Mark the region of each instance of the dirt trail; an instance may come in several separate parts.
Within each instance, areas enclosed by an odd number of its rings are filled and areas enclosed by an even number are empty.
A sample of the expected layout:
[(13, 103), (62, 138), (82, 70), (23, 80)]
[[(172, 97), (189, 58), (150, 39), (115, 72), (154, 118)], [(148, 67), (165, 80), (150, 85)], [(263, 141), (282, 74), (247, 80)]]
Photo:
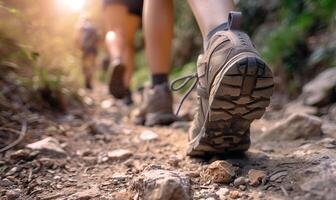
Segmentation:
[[(132, 125), (129, 120), (129, 115), (131, 108), (127, 108), (120, 103), (114, 101), (107, 95), (104, 87), (100, 87), (93, 92), (82, 92), (85, 102), (91, 105), (87, 111), (75, 110), (66, 115), (60, 115), (56, 117), (47, 117), (42, 120), (28, 123), (28, 138), (26, 143), (32, 143), (49, 136), (55, 139), (60, 143), (59, 148), (65, 151), (56, 156), (54, 152), (33, 151), (21, 146), (2, 155), (0, 163), (0, 199), (139, 199), (143, 198), (144, 191), (150, 192), (151, 188), (147, 185), (139, 185), (145, 172), (159, 170), (167, 172), (173, 172), (188, 179), (189, 183), (178, 183), (191, 188), (187, 192), (191, 199), (334, 199), (336, 195), (334, 184), (336, 176), (336, 142), (332, 135), (326, 135), (321, 136), (309, 135), (305, 137), (283, 138), (279, 141), (277, 135), (271, 134), (264, 136), (270, 128), (279, 120), (278, 111), (269, 111), (264, 118), (253, 124), (252, 129), (252, 149), (243, 157), (235, 158), (215, 157), (205, 160), (190, 158), (185, 155), (187, 144), (187, 128), (190, 122), (180, 122), (172, 126), (182, 128), (162, 127), (155, 127), (151, 128)], [(206, 172), (209, 168), (209, 164), (216, 160), (225, 160), (233, 165), (234, 173), (230, 183), (214, 183), (206, 179)], [(251, 169), (259, 170), (266, 174), (252, 186), (251, 179), (247, 181)], [(177, 199), (168, 197), (170, 191), (163, 185), (158, 184), (167, 195), (164, 199)], [(217, 176), (215, 172), (209, 176)], [(311, 128), (305, 131), (311, 132)], [(237, 177), (245, 177), (238, 180)]]

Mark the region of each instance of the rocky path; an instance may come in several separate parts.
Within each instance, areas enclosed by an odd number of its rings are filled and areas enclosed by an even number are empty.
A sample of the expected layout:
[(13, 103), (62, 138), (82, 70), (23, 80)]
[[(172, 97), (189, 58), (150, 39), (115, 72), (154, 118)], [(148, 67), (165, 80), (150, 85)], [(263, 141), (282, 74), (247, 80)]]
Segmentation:
[[(331, 117), (317, 117), (313, 115), (315, 111), (313, 107), (290, 104), (282, 110), (270, 109), (262, 119), (253, 123), (251, 133), (253, 142), (251, 150), (244, 156), (228, 157), (212, 157), (205, 160), (185, 157), (187, 145), (187, 130), (190, 122), (184, 121), (178, 122), (168, 127), (146, 127), (134, 126), (129, 122), (130, 109), (117, 102), (111, 100), (109, 96), (102, 96), (105, 92), (105, 88), (100, 88), (90, 94), (82, 90), (81, 94), (89, 108), (87, 111), (71, 111), (66, 116), (62, 115), (45, 117), (33, 114), (27, 116), (27, 139), (19, 146), (0, 155), (0, 199), (40, 199), (44, 200), (61, 199), (154, 199), (167, 200), (200, 199), (212, 200), (223, 199), (336, 199), (336, 125)], [(191, 101), (188, 106), (193, 107)]]

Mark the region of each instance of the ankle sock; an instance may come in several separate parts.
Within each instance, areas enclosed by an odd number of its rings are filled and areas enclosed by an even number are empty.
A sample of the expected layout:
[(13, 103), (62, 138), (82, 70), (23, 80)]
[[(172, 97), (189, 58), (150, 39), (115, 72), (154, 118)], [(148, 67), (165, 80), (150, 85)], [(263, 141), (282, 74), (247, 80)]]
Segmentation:
[(165, 83), (169, 82), (168, 81), (168, 74), (154, 74), (151, 76), (152, 82), (152, 86), (159, 85)]
[(228, 30), (228, 22), (225, 22), (221, 24), (216, 27), (209, 32), (206, 39), (208, 42), (212, 36), (217, 32), (219, 31), (223, 31)]

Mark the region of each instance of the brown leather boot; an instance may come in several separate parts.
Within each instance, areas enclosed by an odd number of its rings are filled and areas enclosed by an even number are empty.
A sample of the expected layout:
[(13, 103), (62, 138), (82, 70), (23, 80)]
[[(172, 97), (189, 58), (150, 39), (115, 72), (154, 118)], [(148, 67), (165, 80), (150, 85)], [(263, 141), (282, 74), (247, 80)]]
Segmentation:
[(249, 149), (250, 143), (250, 125), (253, 120), (261, 118), (270, 102), (270, 98), (273, 92), (273, 75), (270, 69), (259, 56), (250, 39), (247, 35), (239, 30), (240, 18), (241, 14), (236, 12), (231, 12), (229, 16), (229, 25), (228, 30), (215, 33), (211, 38), (208, 44), (204, 54), (200, 56), (197, 65), (197, 75), (198, 83), (197, 87), (198, 97), (198, 105), (195, 117), (189, 132), (189, 146), (187, 154), (191, 156), (200, 156), (208, 154), (235, 152), (243, 152)]
[(159, 125), (168, 125), (175, 121), (177, 117), (173, 114), (172, 105), (173, 101), (171, 92), (169, 89), (168, 84), (164, 83), (166, 84), (157, 85), (150, 87), (144, 89), (142, 103), (140, 107), (135, 113), (133, 118), (133, 122), (138, 125), (152, 126)]
[(125, 67), (121, 61), (119, 60), (121, 59), (116, 59), (112, 62), (111, 62), (107, 73), (108, 73), (109, 78), (108, 83), (109, 91), (111, 95), (118, 99), (122, 99), (125, 98), (128, 92), (128, 90), (125, 86), (123, 80), (124, 75), (125, 71)]

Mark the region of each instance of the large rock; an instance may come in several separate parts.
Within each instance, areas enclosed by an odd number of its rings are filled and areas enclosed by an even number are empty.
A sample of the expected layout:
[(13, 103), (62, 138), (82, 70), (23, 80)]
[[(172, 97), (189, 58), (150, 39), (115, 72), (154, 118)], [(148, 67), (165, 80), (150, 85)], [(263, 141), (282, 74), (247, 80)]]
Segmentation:
[(159, 169), (155, 169), (153, 170), (145, 171), (134, 181), (132, 185), (132, 189), (136, 191), (140, 199), (149, 200), (186, 200), (190, 199), (190, 181), (188, 177), (176, 172)]
[(332, 200), (336, 199), (336, 187), (334, 187), (336, 184), (336, 175), (332, 175), (328, 174), (329, 175), (322, 175), (306, 181), (301, 185), (301, 189), (311, 195), (306, 199), (317, 199)]
[(66, 151), (62, 148), (59, 142), (55, 138), (51, 137), (48, 137), (44, 139), (27, 145), (26, 147), (31, 149), (33, 150), (37, 150), (42, 154), (43, 154), (56, 157), (66, 157), (67, 155)]
[(322, 127), (322, 120), (319, 118), (314, 116), (303, 114), (292, 114), (292, 115), (288, 117), (288, 118), (277, 123), (262, 135), (261, 139), (268, 140), (286, 140), (305, 139), (309, 139), (315, 137), (321, 136), (322, 134), (321, 125)]
[(323, 72), (320, 74), (314, 79), (308, 83), (303, 87), (303, 92), (301, 97), (303, 98), (306, 105), (317, 106), (322, 106), (336, 100), (332, 98), (335, 97), (336, 81), (336, 67), (332, 68), (328, 69)]

